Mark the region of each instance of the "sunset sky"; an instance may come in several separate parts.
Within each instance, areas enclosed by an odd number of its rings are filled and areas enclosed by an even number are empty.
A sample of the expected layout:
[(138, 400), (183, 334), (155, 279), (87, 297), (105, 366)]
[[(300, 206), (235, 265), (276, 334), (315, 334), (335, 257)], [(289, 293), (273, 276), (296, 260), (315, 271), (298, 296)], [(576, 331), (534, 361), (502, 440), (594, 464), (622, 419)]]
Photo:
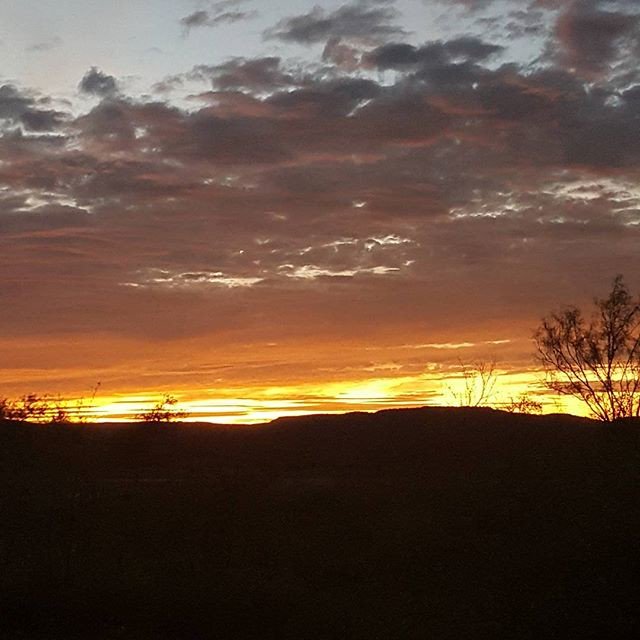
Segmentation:
[(543, 315), (568, 303), (584, 304), (607, 293), (614, 275), (622, 273), (634, 294), (640, 287), (640, 7), (638, 0), (367, 0), (348, 2), (245, 0), (2, 0), (0, 16), (0, 397), (35, 392), (79, 398), (99, 382), (100, 418), (125, 417), (162, 393), (171, 392), (198, 418), (246, 423), (284, 415), (451, 402), (462, 364), (495, 360), (500, 377), (499, 402), (526, 390), (539, 394), (531, 335)]

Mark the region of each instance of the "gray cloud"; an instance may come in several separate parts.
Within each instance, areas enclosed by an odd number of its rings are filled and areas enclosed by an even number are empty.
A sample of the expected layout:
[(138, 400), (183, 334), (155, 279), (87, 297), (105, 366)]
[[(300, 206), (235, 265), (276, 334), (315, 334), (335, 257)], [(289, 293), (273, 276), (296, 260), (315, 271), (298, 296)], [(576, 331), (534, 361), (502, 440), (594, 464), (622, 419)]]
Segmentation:
[(208, 11), (202, 10), (198, 10), (182, 18), (180, 22), (185, 28), (190, 29), (192, 28), (206, 26), (210, 19), (210, 15)]
[(229, 11), (213, 15), (204, 10), (199, 10), (181, 19), (181, 23), (185, 28), (190, 29), (200, 27), (213, 27), (225, 23), (233, 23), (249, 19), (256, 16), (257, 12), (253, 11), (249, 12), (241, 11)]
[(57, 130), (65, 121), (65, 114), (58, 110), (47, 108), (49, 101), (45, 99), (35, 97), (20, 91), (14, 85), (6, 84), (0, 87), (0, 121), (3, 120), (10, 125), (21, 125), (29, 131), (42, 132)]
[(574, 70), (581, 75), (593, 79), (607, 76), (610, 81), (617, 75), (623, 84), (628, 83), (624, 76), (635, 76), (635, 67), (631, 61), (640, 53), (640, 8), (635, 2), (627, 0), (573, 0), (564, 4), (554, 3), (556, 19), (554, 29), (550, 34), (544, 59), (548, 63), (555, 63)]
[(210, 23), (211, 26), (214, 26), (225, 23), (234, 23), (250, 19), (255, 17), (258, 15), (256, 11), (230, 11), (221, 13), (213, 17)]
[(189, 14), (181, 19), (180, 23), (187, 32), (194, 28), (211, 27), (215, 27), (225, 23), (230, 24), (252, 19), (258, 15), (258, 11), (252, 10), (246, 11), (237, 9), (238, 5), (244, 4), (247, 0), (222, 0), (224, 1), (214, 3), (210, 9), (200, 9)]
[(504, 47), (486, 43), (475, 37), (464, 37), (444, 42), (436, 42), (417, 47), (404, 43), (390, 43), (382, 46), (369, 53), (366, 58), (369, 63), (383, 70), (388, 69), (395, 69), (399, 70), (447, 64), (455, 62), (480, 62), (503, 51)]
[(202, 65), (195, 67), (189, 75), (190, 79), (208, 79), (214, 88), (225, 90), (244, 89), (256, 91), (274, 90), (282, 87), (296, 84), (296, 79), (292, 73), (283, 68), (281, 59), (277, 57), (266, 57), (252, 59), (236, 58), (219, 65)]
[(112, 96), (118, 93), (119, 89), (117, 81), (114, 77), (103, 72), (96, 67), (92, 67), (83, 77), (78, 86), (81, 93), (102, 97)]
[(404, 34), (404, 30), (395, 23), (398, 12), (387, 2), (360, 0), (360, 1), (345, 5), (330, 13), (320, 7), (316, 7), (309, 13), (284, 19), (264, 33), (266, 38), (306, 44), (324, 42), (332, 38), (360, 39), (366, 41), (379, 41)]
[(621, 0), (606, 2), (602, 0), (574, 0), (559, 18), (556, 28), (557, 50), (567, 58), (567, 63), (576, 67), (583, 72), (594, 73), (605, 71), (615, 62), (621, 58), (640, 51), (640, 15), (637, 5)]
[(64, 43), (61, 38), (57, 36), (54, 36), (50, 38), (41, 42), (36, 43), (27, 47), (27, 51), (32, 52), (46, 52), (59, 47)]

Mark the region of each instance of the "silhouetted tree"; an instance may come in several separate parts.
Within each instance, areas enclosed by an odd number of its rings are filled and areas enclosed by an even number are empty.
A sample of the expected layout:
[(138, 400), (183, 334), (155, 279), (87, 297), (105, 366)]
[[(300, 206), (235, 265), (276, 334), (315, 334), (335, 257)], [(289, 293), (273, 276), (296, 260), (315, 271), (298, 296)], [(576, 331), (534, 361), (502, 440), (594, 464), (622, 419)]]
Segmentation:
[(462, 384), (460, 388), (456, 389), (449, 386), (448, 390), (457, 405), (463, 407), (475, 407), (487, 405), (492, 398), (497, 380), (496, 365), (495, 361), (480, 361), (469, 365), (460, 362)]
[(573, 306), (544, 318), (534, 337), (537, 345), (537, 357), (546, 370), (548, 388), (558, 393), (575, 397), (584, 402), (594, 416), (604, 421), (612, 421), (619, 418), (640, 416), (640, 303), (633, 300), (621, 276), (614, 278), (612, 290), (606, 299), (594, 299), (595, 311), (588, 322), (579, 309)]
[(147, 411), (136, 415), (135, 419), (142, 422), (153, 423), (167, 423), (180, 420), (186, 417), (188, 414), (175, 408), (178, 401), (175, 397), (169, 394), (165, 394), (152, 408)]

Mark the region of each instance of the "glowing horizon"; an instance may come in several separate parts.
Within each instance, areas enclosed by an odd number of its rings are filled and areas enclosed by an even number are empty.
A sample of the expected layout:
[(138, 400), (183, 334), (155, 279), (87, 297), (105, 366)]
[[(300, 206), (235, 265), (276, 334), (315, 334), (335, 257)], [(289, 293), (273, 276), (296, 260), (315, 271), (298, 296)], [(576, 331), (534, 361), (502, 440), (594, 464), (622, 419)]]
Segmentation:
[[(420, 376), (373, 378), (356, 382), (335, 382), (325, 385), (310, 384), (286, 387), (244, 389), (244, 395), (238, 395), (238, 389), (202, 390), (198, 391), (124, 392), (113, 395), (97, 395), (92, 400), (85, 397), (63, 399), (73, 419), (91, 422), (134, 422), (137, 415), (149, 410), (166, 395), (174, 397), (178, 403), (171, 408), (188, 414), (179, 421), (245, 425), (265, 423), (278, 418), (319, 414), (341, 414), (353, 412), (373, 412), (384, 409), (413, 408), (428, 406), (453, 407), (465, 406), (461, 399), (465, 392), (465, 382), (459, 373), (445, 377), (433, 373)], [(556, 395), (545, 389), (539, 373), (513, 373), (497, 370), (494, 389), (479, 406), (504, 409), (524, 395), (541, 403), (543, 413), (571, 413), (575, 415), (587, 415), (585, 408), (576, 399)]]

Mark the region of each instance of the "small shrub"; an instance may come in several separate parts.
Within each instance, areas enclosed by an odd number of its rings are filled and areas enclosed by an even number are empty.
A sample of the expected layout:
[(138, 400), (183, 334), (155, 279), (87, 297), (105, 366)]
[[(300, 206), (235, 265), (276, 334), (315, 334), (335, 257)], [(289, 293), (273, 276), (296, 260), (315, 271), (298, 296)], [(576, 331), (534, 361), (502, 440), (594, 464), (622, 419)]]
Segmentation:
[(176, 397), (166, 393), (150, 410), (138, 414), (134, 417), (138, 421), (157, 424), (162, 423), (167, 423), (179, 421), (185, 418), (188, 414), (175, 408), (178, 401)]
[(520, 395), (517, 399), (511, 399), (511, 402), (504, 407), (505, 410), (512, 413), (533, 414), (541, 414), (543, 408), (542, 403), (534, 399), (529, 395), (525, 393)]
[(91, 394), (89, 398), (83, 397), (76, 401), (73, 412), (73, 421), (76, 422), (85, 424), (89, 421), (88, 414), (95, 406), (95, 399), (102, 382), (98, 381), (91, 389)]
[(0, 419), (41, 423), (67, 423), (71, 422), (71, 417), (64, 401), (59, 397), (54, 397), (47, 395), (42, 396), (32, 393), (23, 396), (17, 400), (13, 400), (5, 398), (0, 401)]

